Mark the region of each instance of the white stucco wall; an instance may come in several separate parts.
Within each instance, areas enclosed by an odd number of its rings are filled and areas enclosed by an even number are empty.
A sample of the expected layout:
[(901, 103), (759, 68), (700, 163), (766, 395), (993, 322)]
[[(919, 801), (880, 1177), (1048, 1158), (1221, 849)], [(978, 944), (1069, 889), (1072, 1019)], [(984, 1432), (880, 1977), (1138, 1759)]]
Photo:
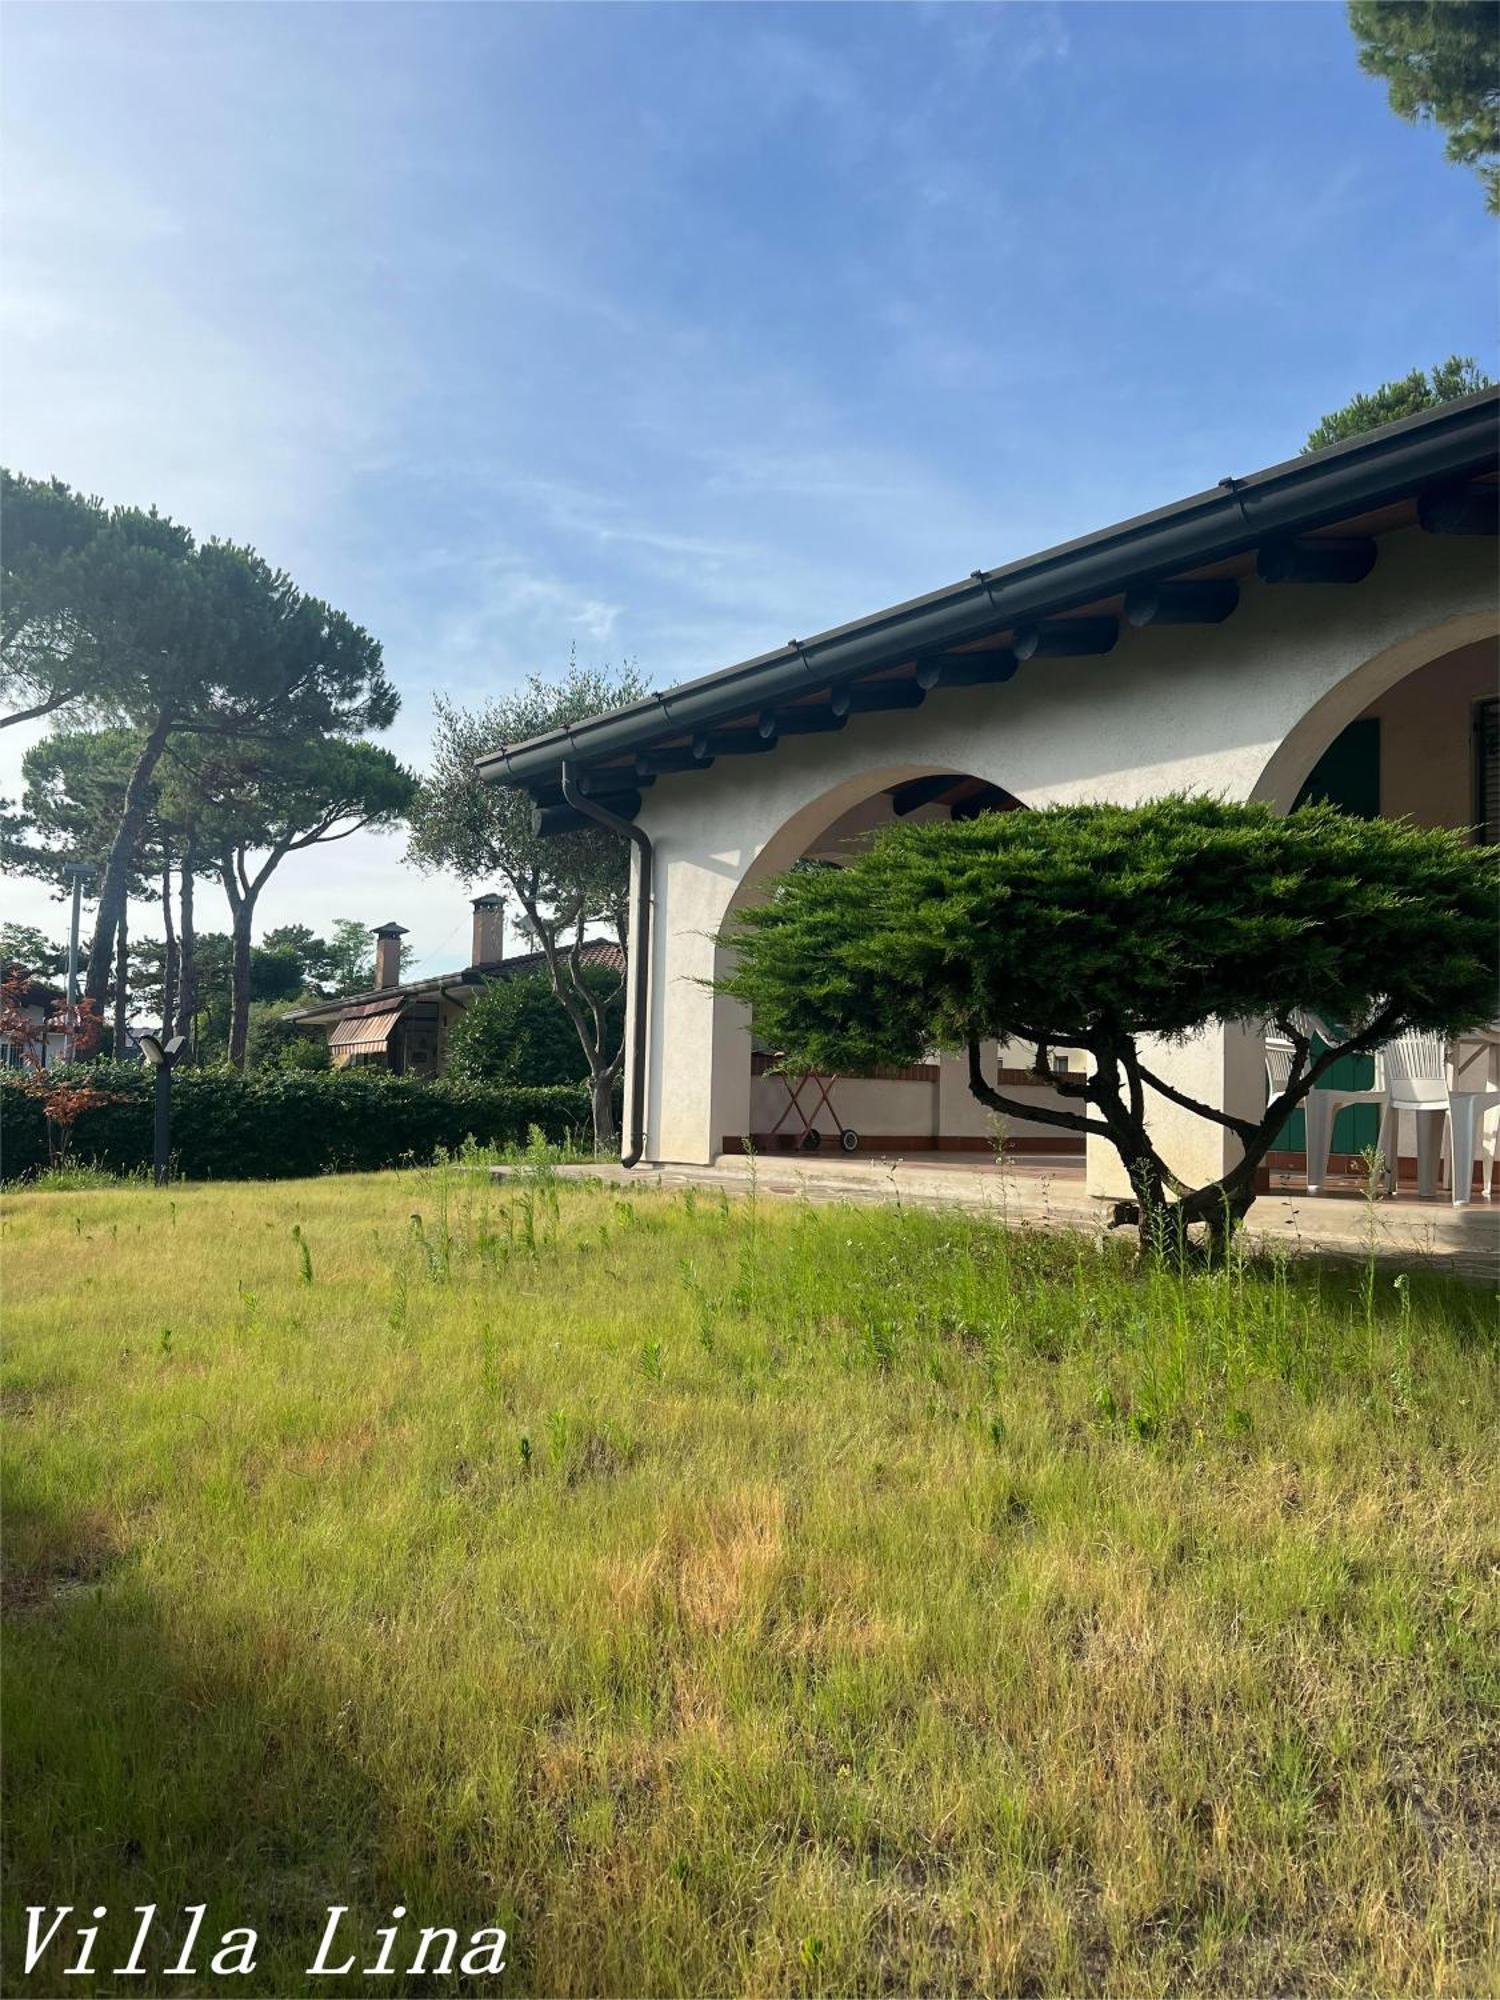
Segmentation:
[[(969, 1090), (966, 1058), (938, 1054), (926, 1066), (933, 1074), (919, 1078), (841, 1077), (832, 1088), (831, 1101), (841, 1127), (855, 1130), (867, 1146), (891, 1139), (934, 1145), (940, 1140), (973, 1151), (991, 1151), (997, 1139), (995, 1119)], [(798, 1134), (802, 1122), (789, 1108), (788, 1082), (776, 1074), (751, 1077), (749, 1104), (750, 1131), (758, 1144), (780, 1124), (782, 1134)], [(1009, 1118), (1002, 1122), (1006, 1142), (1029, 1150), (1076, 1150), (1070, 1135), (1035, 1119)], [(1008, 1094), (1031, 1105), (1060, 1110), (1065, 1102), (1054, 1089), (1029, 1083), (1006, 1086)], [(825, 1135), (833, 1135), (833, 1120), (820, 1102), (815, 1084), (803, 1084), (798, 1101)], [(992, 1044), (982, 1049), (987, 1074), (994, 1074), (996, 1053)], [(1030, 1059), (1017, 1052), (1015, 1067)]]
[[(1131, 630), (1101, 659), (1031, 663), (1003, 687), (934, 692), (919, 711), (855, 717), (841, 733), (792, 739), (764, 757), (722, 759), (711, 771), (662, 780), (645, 798), (640, 821), (655, 845), (646, 1151), (649, 1160), (703, 1162), (715, 1157), (724, 1135), (749, 1130), (749, 1061), (743, 1009), (704, 988), (715, 972), (715, 938), (736, 899), (822, 841), (840, 817), (893, 782), (937, 771), (959, 771), (999, 784), (1030, 806), (1063, 800), (1135, 802), (1175, 788), (1287, 804), (1333, 735), (1428, 660), (1496, 635), (1494, 552), (1489, 541), (1427, 536), (1412, 528), (1383, 537), (1377, 569), (1358, 586), (1267, 586), (1248, 580), (1238, 612), (1222, 627)], [(1161, 1059), (1222, 1101), (1253, 1105), (1261, 1088), (1259, 1053), (1231, 1031), (1216, 1031)], [(1193, 1177), (1221, 1169), (1224, 1144), (1199, 1121), (1162, 1103), (1154, 1129), (1172, 1164)], [(1111, 1182), (1106, 1161), (1091, 1159), (1091, 1180), (1103, 1191)]]

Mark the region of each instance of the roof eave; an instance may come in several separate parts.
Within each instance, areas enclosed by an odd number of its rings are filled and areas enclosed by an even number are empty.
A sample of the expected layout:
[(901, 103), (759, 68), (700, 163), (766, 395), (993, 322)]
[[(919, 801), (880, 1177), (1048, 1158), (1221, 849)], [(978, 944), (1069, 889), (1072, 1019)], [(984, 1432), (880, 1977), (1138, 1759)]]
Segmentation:
[(565, 758), (591, 763), (633, 752), (662, 737), (704, 727), (921, 653), (949, 648), (1021, 621), (1044, 617), (1174, 574), (1240, 555), (1271, 537), (1309, 531), (1360, 515), (1420, 489), (1494, 468), (1500, 390), (1488, 390), (1198, 494), (789, 646), (753, 658), (642, 701), (479, 759), (478, 770), (486, 781), (523, 786), (552, 777)]
[(479, 985), (491, 974), (480, 974), (474, 967), (460, 972), (434, 976), (424, 980), (391, 987), (370, 989), (359, 993), (333, 997), (314, 1006), (289, 1012), (283, 1019), (294, 1024), (317, 1024), (326, 1019), (335, 1020), (352, 1008), (371, 1004), (387, 998), (393, 1001), (438, 993), (449, 987)]

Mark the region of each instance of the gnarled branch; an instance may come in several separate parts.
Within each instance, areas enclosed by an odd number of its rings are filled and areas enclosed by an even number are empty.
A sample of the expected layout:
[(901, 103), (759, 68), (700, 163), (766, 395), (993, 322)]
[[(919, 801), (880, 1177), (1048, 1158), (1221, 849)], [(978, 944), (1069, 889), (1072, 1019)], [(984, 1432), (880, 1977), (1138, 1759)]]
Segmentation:
[(979, 1044), (971, 1040), (967, 1048), (970, 1093), (988, 1108), (1004, 1115), (1051, 1125), (1071, 1132), (1107, 1138), (1113, 1137), (1109, 1127), (1084, 1115), (1053, 1110), (1049, 1107), (1028, 1104), (1004, 1096), (993, 1088), (983, 1076)]

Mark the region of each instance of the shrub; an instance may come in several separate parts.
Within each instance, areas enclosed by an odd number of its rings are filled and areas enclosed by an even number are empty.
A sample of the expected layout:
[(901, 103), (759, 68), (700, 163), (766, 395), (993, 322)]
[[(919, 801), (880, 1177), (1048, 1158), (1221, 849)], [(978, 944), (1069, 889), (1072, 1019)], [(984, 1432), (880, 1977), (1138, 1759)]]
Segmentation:
[[(377, 1070), (322, 1073), (270, 1068), (246, 1076), (226, 1067), (178, 1071), (173, 1084), (172, 1146), (175, 1170), (188, 1179), (290, 1178), (340, 1171), (369, 1171), (431, 1158), (438, 1149), (457, 1150), (470, 1138), (487, 1147), (524, 1144), (532, 1127), (559, 1144), (590, 1128), (590, 1101), (586, 1087), (523, 1088), (391, 1076)], [(120, 1175), (148, 1169), (153, 1153), (153, 1078), (140, 1066), (99, 1064), (78, 1068), (77, 1077), (109, 1093), (111, 1101), (81, 1115), (73, 1137), (73, 1158)], [(8, 1180), (31, 1178), (48, 1164), (44, 1109), (14, 1079), (0, 1077), (0, 1168)]]
[[(447, 1072), (473, 1082), (554, 1085), (588, 1081), (590, 1067), (577, 1033), (544, 972), (490, 983), (478, 994), (451, 1029)], [(618, 1048), (623, 1034), (624, 992), (619, 973), (598, 966), (582, 968), (577, 982), (605, 1008), (604, 1047)]]
[(328, 1040), (324, 1035), (298, 1032), (288, 1039), (281, 1041), (265, 1060), (264, 1067), (284, 1070), (327, 1073), (332, 1067)]
[(253, 1001), (249, 1008), (246, 1045), (247, 1065), (250, 1070), (281, 1068), (327, 1070), (330, 1064), (327, 1036), (321, 1033), (308, 1034), (287, 1017), (319, 996), (300, 995), (293, 999)]

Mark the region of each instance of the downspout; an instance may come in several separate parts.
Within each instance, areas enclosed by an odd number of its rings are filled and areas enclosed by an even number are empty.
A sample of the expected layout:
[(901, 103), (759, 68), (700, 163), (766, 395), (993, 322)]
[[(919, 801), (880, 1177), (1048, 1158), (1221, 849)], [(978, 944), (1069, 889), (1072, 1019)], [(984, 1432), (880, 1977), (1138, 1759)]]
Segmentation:
[(645, 1076), (648, 1026), (647, 1011), (653, 859), (652, 843), (644, 830), (584, 796), (576, 783), (576, 766), (564, 760), (560, 771), (563, 800), (577, 812), (632, 842), (638, 858), (628, 955), (629, 996), (632, 1024), (629, 1104), (625, 1123), (626, 1150), (621, 1155), (621, 1166), (632, 1169), (640, 1160), (645, 1150)]

